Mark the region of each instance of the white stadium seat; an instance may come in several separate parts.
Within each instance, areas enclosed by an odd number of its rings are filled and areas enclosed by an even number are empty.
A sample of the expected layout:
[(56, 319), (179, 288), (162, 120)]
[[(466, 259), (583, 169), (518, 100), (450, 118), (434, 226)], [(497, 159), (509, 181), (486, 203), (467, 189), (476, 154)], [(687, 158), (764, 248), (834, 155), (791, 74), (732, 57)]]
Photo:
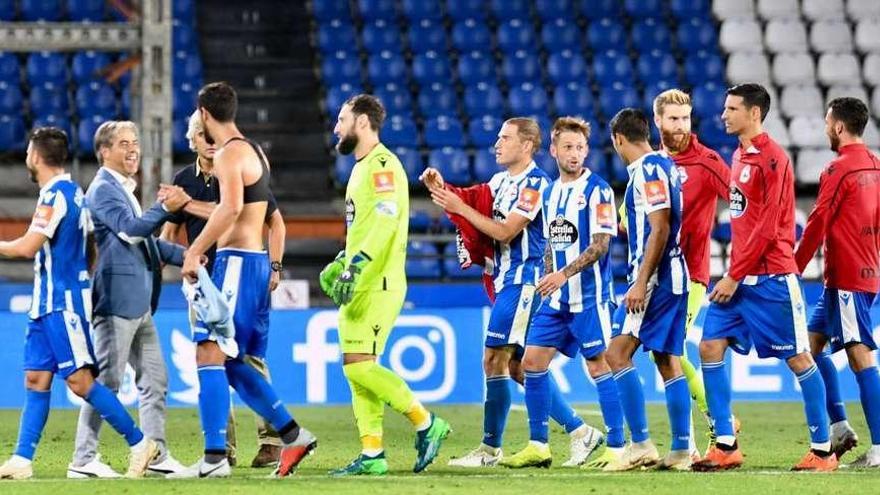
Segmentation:
[(873, 91), (871, 98), (871, 104), (870, 106), (872, 114), (876, 116), (880, 114), (880, 86), (876, 86)]
[(880, 18), (875, 17), (858, 20), (855, 29), (855, 45), (858, 50), (863, 53), (869, 53), (880, 52)]
[(713, 0), (712, 5), (712, 12), (716, 18), (723, 20), (734, 18), (753, 18), (755, 13), (754, 8), (754, 4), (752, 0)]
[(842, 20), (826, 20), (815, 22), (812, 26), (810, 32), (810, 45), (817, 51), (821, 53), (840, 53), (851, 52), (853, 48), (852, 32), (848, 23)]
[(809, 48), (807, 32), (805, 25), (800, 19), (775, 19), (768, 22), (765, 28), (765, 45), (770, 53), (793, 52), (807, 52)]
[(826, 104), (833, 99), (841, 97), (852, 97), (857, 98), (867, 103), (868, 99), (868, 95), (867, 92), (862, 85), (856, 84), (844, 84), (842, 85), (837, 85), (829, 87), (825, 100)]
[(880, 17), (880, 3), (876, 0), (848, 0), (846, 8), (847, 13), (850, 19), (854, 21), (872, 17)]
[(776, 84), (784, 86), (795, 84), (815, 84), (815, 64), (811, 55), (807, 53), (780, 53), (774, 58), (772, 69), (773, 79)]
[(800, 8), (798, 0), (758, 0), (757, 5), (757, 11), (761, 18), (765, 20), (798, 17), (800, 16)]
[(781, 146), (785, 148), (789, 147), (791, 144), (791, 140), (786, 125), (780, 118), (775, 116), (775, 114), (769, 113), (763, 124), (763, 129)]
[(789, 118), (802, 116), (809, 117), (813, 117), (824, 116), (824, 109), (822, 93), (815, 84), (808, 84), (804, 85), (794, 85), (783, 87), (780, 105), (780, 109), (784, 116)]
[(722, 48), (728, 53), (741, 52), (759, 52), (763, 51), (763, 47), (762, 42), (763, 36), (760, 24), (755, 19), (730, 19), (724, 21), (721, 26), (719, 34), (719, 42)]
[(827, 164), (837, 156), (835, 152), (827, 148), (809, 148), (800, 150), (797, 156), (796, 165), (796, 174), (798, 182), (806, 184), (818, 184), (820, 175)]
[(753, 82), (768, 85), (770, 81), (770, 68), (766, 56), (762, 53), (750, 53), (738, 52), (730, 55), (727, 65), (727, 77), (728, 81), (734, 84)]
[(818, 259), (814, 257), (807, 265), (802, 273), (802, 277), (806, 279), (822, 279), (822, 265)]
[(843, 0), (803, 0), (801, 8), (803, 15), (808, 19), (813, 21), (827, 19), (842, 19), (844, 16), (844, 7)]
[(859, 64), (857, 58), (852, 53), (842, 54), (833, 54), (827, 53), (820, 56), (818, 64), (817, 75), (818, 81), (825, 86), (829, 86), (837, 84), (852, 84), (861, 82)]
[(825, 133), (825, 125), (824, 116), (817, 116), (813, 117), (803, 116), (799, 116), (791, 119), (789, 126), (789, 132), (791, 139), (793, 145), (802, 148), (819, 148), (828, 146), (827, 137)]
[(880, 146), (880, 130), (879, 132), (877, 126), (871, 118), (868, 121), (862, 137), (866, 145), (872, 148)]
[(871, 53), (865, 57), (863, 65), (863, 78), (865, 83), (872, 87), (880, 85), (880, 53)]

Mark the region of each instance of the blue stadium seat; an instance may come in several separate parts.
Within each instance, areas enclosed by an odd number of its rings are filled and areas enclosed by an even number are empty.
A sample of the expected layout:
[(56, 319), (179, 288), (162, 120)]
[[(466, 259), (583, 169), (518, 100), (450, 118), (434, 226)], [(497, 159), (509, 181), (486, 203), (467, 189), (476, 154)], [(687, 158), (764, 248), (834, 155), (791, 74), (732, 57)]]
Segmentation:
[(77, 129), (77, 134), (75, 138), (77, 145), (78, 155), (82, 157), (94, 157), (94, 152), (93, 141), (95, 132), (102, 123), (108, 120), (105, 116), (96, 116), (80, 119)]
[(352, 154), (347, 155), (337, 154), (334, 164), (333, 176), (335, 182), (339, 185), (343, 185), (347, 184), (353, 170), (355, 162), (354, 155)]
[(26, 140), (24, 123), (22, 119), (19, 115), (0, 115), (0, 150), (9, 151), (23, 151), (26, 145), (25, 138)]
[(564, 50), (569, 50), (580, 51), (584, 35), (576, 23), (565, 19), (554, 19), (554, 20), (544, 23), (541, 32), (541, 40), (546, 51), (551, 52), (558, 52)]
[(409, 29), (408, 36), (409, 44), (412, 51), (418, 53), (432, 51), (445, 52), (447, 49), (446, 38), (446, 34), (441, 21), (436, 21), (429, 19), (424, 19), (415, 24), (411, 24)]
[(193, 25), (178, 20), (174, 20), (172, 26), (172, 46), (175, 51), (180, 50), (191, 52), (196, 52), (198, 49), (198, 37)]
[(451, 78), (451, 70), (449, 61), (446, 54), (442, 52), (429, 51), (421, 54), (416, 54), (413, 58), (412, 67), (413, 77), (419, 85), (424, 86), (439, 82), (448, 84)]
[(539, 168), (541, 168), (552, 180), (556, 180), (559, 176), (558, 166), (555, 158), (548, 152), (541, 151), (533, 157)]
[(595, 52), (615, 49), (624, 47), (627, 39), (627, 32), (623, 25), (615, 18), (602, 18), (597, 21), (591, 22), (588, 27), (587, 34), (590, 48)]
[(614, 116), (617, 112), (625, 107), (638, 107), (642, 101), (638, 93), (634, 87), (621, 83), (616, 83), (608, 87), (605, 87), (600, 91), (599, 102), (603, 115), (609, 119)]
[(484, 0), (446, 0), (446, 14), (455, 22), (462, 21), (468, 19), (485, 19), (485, 10)]
[(673, 80), (677, 79), (678, 65), (673, 55), (668, 52), (657, 50), (653, 50), (649, 52), (642, 52), (637, 62), (637, 70), (639, 78), (643, 83), (648, 84), (652, 81), (659, 80)]
[(732, 232), (729, 214), (724, 216), (720, 216), (712, 232), (712, 238), (721, 243), (729, 243), (732, 238)]
[(654, 98), (667, 89), (677, 88), (680, 86), (673, 80), (664, 80), (662, 79), (649, 82), (645, 85), (643, 95), (642, 108), (649, 117), (653, 116), (653, 102)]
[(73, 138), (71, 122), (64, 116), (51, 114), (34, 119), (32, 128), (45, 127), (55, 127), (64, 131), (67, 135), (69, 148), (72, 148), (76, 144)]
[(594, 99), (588, 83), (584, 82), (570, 82), (564, 85), (557, 86), (554, 91), (553, 101), (556, 111), (556, 115), (572, 115), (587, 118), (593, 114), (594, 108)]
[(704, 84), (697, 86), (693, 89), (692, 95), (693, 111), (698, 117), (705, 118), (711, 118), (720, 115), (723, 111), (726, 98), (726, 87), (711, 81)]
[(67, 83), (67, 61), (63, 54), (56, 52), (48, 52), (44, 51), (30, 54), (27, 59), (26, 69), (28, 81), (30, 85), (34, 86), (49, 82), (61, 85)]
[(510, 86), (526, 82), (539, 82), (541, 78), (541, 63), (539, 58), (535, 53), (523, 50), (519, 50), (504, 57), (501, 72), (504, 78)]
[(433, 220), (427, 211), (421, 210), (411, 210), (409, 220), (409, 227), (411, 232), (426, 233), (430, 230)]
[(624, 9), (628, 16), (637, 19), (652, 17), (661, 17), (664, 15), (663, 0), (625, 0), (624, 5)]
[(31, 22), (40, 21), (53, 22), (61, 20), (62, 5), (60, 0), (20, 0), (19, 4), (21, 20)]
[(727, 134), (723, 123), (720, 119), (720, 115), (716, 114), (715, 116), (701, 119), (698, 128), (698, 134), (702, 142), (708, 146), (714, 148), (724, 145), (736, 145), (737, 141), (736, 137)]
[(623, 53), (613, 50), (609, 50), (594, 56), (593, 65), (593, 72), (596, 82), (601, 86), (606, 86), (618, 82), (628, 82), (632, 80), (633, 76), (633, 69), (629, 58)]
[(446, 276), (453, 279), (479, 279), (482, 275), (482, 267), (476, 264), (472, 264), (469, 268), (463, 270), (460, 265), (457, 254), (457, 246), (455, 242), (450, 242), (445, 245), (442, 254), (442, 265)]
[(497, 35), (497, 39), (498, 45), (502, 52), (511, 53), (520, 50), (526, 50), (533, 51), (537, 50), (535, 34), (533, 27), (529, 21), (521, 18), (512, 18), (505, 21), (498, 26)]
[(490, 147), (496, 142), (498, 133), (503, 123), (501, 119), (492, 115), (486, 115), (479, 118), (472, 118), (468, 125), (468, 137), (471, 145), (479, 149)]
[(189, 147), (189, 141), (186, 137), (186, 133), (188, 126), (188, 118), (179, 118), (173, 120), (173, 130), (172, 145), (173, 153), (180, 154), (190, 153), (191, 151)]
[(441, 116), (457, 116), (457, 98), (453, 88), (449, 84), (435, 83), (427, 87), (422, 88), (418, 95), (418, 105), (422, 116), (427, 118)]
[(382, 86), (379, 86), (374, 89), (374, 95), (379, 98), (385, 108), (387, 113), (393, 115), (403, 115), (412, 116), (413, 105), (412, 96), (406, 87), (393, 83), (389, 83)]
[(500, 116), (504, 113), (505, 99), (500, 90), (495, 84), (484, 83), (480, 83), (475, 86), (469, 86), (465, 88), (464, 95), (464, 109), (466, 114), (470, 116), (493, 115)]
[(402, 0), (401, 4), (403, 16), (411, 23), (416, 23), (422, 20), (428, 19), (438, 21), (442, 20), (442, 9), (440, 0)]
[(474, 157), (474, 178), (477, 183), (486, 183), (497, 173), (501, 171), (496, 161), (494, 148), (484, 148), (476, 150)]
[(124, 119), (130, 119), (131, 115), (131, 94), (130, 87), (126, 86), (121, 92), (120, 105), (120, 116)]
[(188, 117), (197, 108), (198, 88), (186, 83), (174, 88), (172, 98), (172, 114), (174, 118), (181, 118)]
[(353, 25), (346, 21), (342, 21), (338, 19), (333, 19), (328, 22), (322, 23), (317, 27), (317, 44), (320, 51), (324, 53), (332, 53), (340, 50), (345, 51), (351, 50), (356, 47), (357, 33)]
[(15, 0), (0, 0), (0, 21), (13, 21), (16, 16)]
[(718, 146), (717, 145), (715, 149), (728, 165), (732, 164), (733, 159), (733, 155), (736, 149), (737, 149), (737, 145), (733, 144), (725, 144)]
[(620, 18), (623, 14), (622, 6), (620, 0), (592, 0), (590, 1), (583, 1), (579, 2), (581, 15), (590, 20), (591, 22), (603, 18)]
[(392, 147), (406, 146), (407, 147), (416, 147), (419, 143), (419, 134), (415, 124), (412, 120), (406, 117), (397, 115), (399, 116), (392, 116), (384, 126), (381, 133), (382, 140), (387, 146)]
[(11, 83), (18, 85), (20, 83), (21, 73), (18, 58), (14, 53), (0, 51), (0, 81)]
[(457, 22), (453, 25), (451, 35), (452, 41), (452, 45), (460, 52), (481, 51), (490, 49), (492, 42), (492, 34), (488, 27), (483, 20), (470, 18)]
[(183, 51), (176, 51), (172, 63), (172, 77), (174, 85), (178, 85), (184, 83), (188, 83), (197, 87), (201, 87), (201, 81), (203, 77), (203, 69), (201, 59), (197, 54)]
[(39, 116), (51, 114), (60, 114), (65, 115), (70, 112), (70, 100), (65, 86), (58, 85), (50, 82), (47, 82), (31, 88), (29, 99), (32, 114)]
[(418, 179), (424, 168), (420, 154), (418, 150), (408, 147), (396, 147), (392, 150), (397, 156), (406, 171), (407, 177), (410, 187), (418, 185), (419, 183)]
[(550, 80), (557, 85), (564, 84), (570, 82), (578, 82), (585, 81), (587, 77), (587, 67), (583, 57), (580, 52), (574, 52), (570, 50), (566, 50), (561, 52), (552, 54), (548, 57), (547, 64), (547, 70)]
[(545, 23), (559, 19), (567, 19), (573, 17), (574, 9), (574, 4), (573, 0), (534, 0), (534, 6), (540, 20)]
[(499, 21), (515, 19), (528, 19), (531, 15), (529, 6), (530, 0), (492, 0), (491, 10), (494, 17)]
[(608, 169), (607, 171), (608, 164), (606, 156), (602, 149), (598, 148), (599, 149), (591, 149), (586, 159), (586, 165), (588, 169), (605, 179), (608, 177)]
[(409, 241), (407, 248), (407, 254), (405, 270), (408, 277), (417, 278), (439, 278), (441, 274), (440, 262), (435, 247), (431, 243), (415, 241)]
[(345, 83), (337, 86), (328, 86), (325, 102), (325, 106), (328, 113), (328, 116), (331, 122), (335, 122), (339, 112), (347, 99), (352, 96), (363, 92), (363, 89), (358, 85), (354, 85)]
[(610, 147), (611, 143), (610, 130), (608, 125), (603, 125), (594, 119), (590, 119), (589, 121), (591, 132), (590, 131), (589, 145), (592, 151), (590, 152), (599, 152), (606, 147)]
[(396, 52), (388, 51), (384, 51), (380, 53), (371, 55), (369, 58), (367, 66), (368, 80), (375, 86), (391, 83), (406, 84), (406, 63), (402, 55)]
[(433, 150), (429, 153), (428, 165), (437, 169), (448, 183), (456, 185), (469, 185), (472, 181), (472, 176), (470, 170), (470, 166), (468, 157), (464, 150), (450, 147), (446, 147)]
[(323, 22), (329, 21), (333, 19), (351, 19), (351, 14), (349, 0), (315, 0), (311, 2), (314, 16), (318, 21)]
[(715, 81), (723, 83), (725, 80), (725, 65), (723, 59), (714, 51), (698, 51), (700, 52), (690, 54), (685, 58), (684, 65), (685, 80), (692, 85), (696, 85), (708, 81)]
[(321, 66), (321, 76), (324, 84), (331, 85), (340, 85), (344, 83), (353, 84), (360, 84), (361, 72), (361, 67), (357, 55), (343, 51), (338, 51), (324, 56)]
[(695, 17), (680, 21), (677, 30), (677, 35), (678, 47), (686, 53), (693, 53), (702, 50), (716, 50), (718, 41), (717, 33), (717, 29), (712, 20)]
[[(94, 81), (81, 86), (77, 90), (75, 96), (77, 111), (80, 117), (88, 117), (94, 115), (102, 115), (111, 117), (115, 117), (118, 113), (115, 93), (111, 87), (103, 82)], [(193, 107), (190, 112), (196, 108)], [(186, 128), (183, 129), (185, 134)]]
[(458, 62), (458, 72), (459, 78), (465, 86), (469, 86), (484, 82), (495, 83), (497, 79), (495, 63), (494, 59), (490, 53), (486, 54), (478, 51), (473, 51), (459, 57)]
[(358, 4), (360, 16), (366, 21), (371, 21), (381, 19), (392, 21), (396, 20), (397, 15), (396, 4), (396, 0), (358, 0)]
[(611, 153), (611, 160), (609, 164), (609, 178), (614, 183), (625, 184), (629, 181), (629, 176), (625, 165), (617, 153)]
[(668, 5), (673, 16), (677, 18), (681, 22), (687, 22), (690, 18), (707, 17), (711, 14), (711, 4), (710, 0), (670, 0)]
[(538, 123), (541, 134), (541, 149), (539, 152), (545, 151), (549, 149), (550, 137), (553, 121), (546, 115), (545, 110), (524, 116), (535, 119)]
[(71, 70), (73, 79), (76, 84), (80, 85), (100, 78), (99, 71), (110, 64), (110, 58), (106, 52), (85, 51), (83, 52), (78, 52), (72, 57), (71, 66)]
[(672, 44), (671, 42), (672, 36), (670, 30), (663, 20), (649, 17), (634, 23), (631, 29), (631, 36), (634, 48), (638, 51), (645, 53), (652, 50), (661, 50), (665, 52), (671, 51)]
[(21, 115), (23, 112), (23, 102), (24, 100), (22, 92), (17, 82), (9, 82), (0, 80), (0, 115)]
[(628, 249), (625, 236), (619, 236), (611, 239), (613, 240), (609, 250), (613, 276), (618, 279), (625, 278), (628, 274), (629, 265), (628, 264)]
[(99, 22), (103, 20), (105, 15), (105, 0), (67, 0), (67, 10), (70, 20), (76, 22), (88, 21), (93, 22)]
[(447, 215), (441, 214), (437, 219), (436, 225), (439, 232), (447, 233), (451, 233), (455, 232), (455, 225), (451, 221)]
[[(361, 35), (361, 40), (366, 51), (370, 53), (378, 53), (384, 51), (390, 51), (398, 53), (402, 52), (403, 43), (401, 35), (394, 20), (386, 20), (381, 18), (364, 25)], [(347, 50), (354, 49), (352, 47)]]
[(463, 127), (460, 121), (456, 117), (444, 116), (442, 115), (425, 121), (424, 137), (427, 146), (431, 148), (453, 147), (460, 148), (465, 145), (465, 137)]
[(173, 19), (186, 21), (192, 25), (195, 25), (195, 15), (196, 11), (195, 4), (195, 0), (174, 0), (171, 5), (172, 9), (172, 15)]
[(508, 97), (511, 113), (515, 115), (520, 115), (543, 114), (547, 112), (549, 103), (547, 95), (542, 86), (529, 83), (523, 83), (511, 88)]

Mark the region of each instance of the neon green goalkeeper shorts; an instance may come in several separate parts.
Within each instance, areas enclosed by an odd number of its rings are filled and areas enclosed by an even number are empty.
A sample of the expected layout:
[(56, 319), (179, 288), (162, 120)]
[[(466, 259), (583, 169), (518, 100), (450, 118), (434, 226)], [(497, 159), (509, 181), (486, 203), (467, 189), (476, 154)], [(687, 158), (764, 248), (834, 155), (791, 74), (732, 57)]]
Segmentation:
[(339, 313), (339, 336), (342, 353), (382, 355), (389, 335), (403, 306), (405, 298), (405, 291), (380, 291), (356, 291), (351, 302), (341, 307)]
[(707, 292), (707, 287), (699, 282), (691, 281), (689, 287), (689, 292), (686, 321), (686, 332), (689, 332), (701, 308)]

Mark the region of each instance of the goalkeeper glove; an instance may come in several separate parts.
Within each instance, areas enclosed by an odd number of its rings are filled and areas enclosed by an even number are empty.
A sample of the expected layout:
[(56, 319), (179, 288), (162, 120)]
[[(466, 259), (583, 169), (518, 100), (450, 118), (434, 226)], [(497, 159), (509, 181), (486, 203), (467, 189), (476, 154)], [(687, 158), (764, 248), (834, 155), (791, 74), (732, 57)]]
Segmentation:
[(341, 306), (351, 301), (353, 296), (355, 285), (360, 274), (371, 259), (362, 251), (354, 255), (350, 263), (346, 269), (340, 273), (333, 285), (332, 290), (331, 297), (337, 305)]
[(326, 295), (331, 296), (331, 292), (333, 284), (339, 275), (345, 268), (344, 260), (345, 256), (345, 250), (339, 252), (334, 260), (326, 265), (319, 275), (319, 283), (322, 290)]

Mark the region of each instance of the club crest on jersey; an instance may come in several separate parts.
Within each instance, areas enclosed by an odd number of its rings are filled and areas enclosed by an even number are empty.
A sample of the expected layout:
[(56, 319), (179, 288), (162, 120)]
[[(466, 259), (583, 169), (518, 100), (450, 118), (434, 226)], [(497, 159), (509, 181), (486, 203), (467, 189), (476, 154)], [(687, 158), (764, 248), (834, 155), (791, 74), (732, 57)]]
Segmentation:
[(576, 203), (578, 210), (582, 210), (586, 207), (587, 203), (586, 198), (584, 194), (580, 194), (577, 198)]
[(392, 192), (395, 190), (394, 175), (392, 171), (373, 172), (373, 181), (374, 191), (378, 193)]
[(578, 239), (578, 234), (577, 227), (566, 219), (563, 215), (558, 215), (549, 225), (549, 239), (552, 249), (559, 251), (564, 250), (576, 243)]
[(517, 208), (526, 212), (532, 212), (538, 204), (539, 200), (540, 194), (537, 190), (529, 188), (524, 188), (519, 195), (519, 199), (517, 203)]
[(745, 165), (742, 170), (739, 177), (739, 182), (743, 183), (744, 184), (748, 182), (750, 178), (751, 165)]
[(53, 207), (48, 205), (38, 205), (33, 216), (32, 225), (38, 228), (44, 228), (48, 226), (53, 214)]
[(653, 206), (666, 202), (668, 198), (666, 184), (661, 180), (657, 180), (653, 181), (649, 181), (645, 183), (645, 193), (647, 202)]
[(345, 220), (347, 228), (350, 228), (353, 223), (355, 219), (355, 204), (351, 198), (347, 198), (345, 204)]
[(748, 200), (742, 191), (735, 185), (730, 188), (729, 205), (729, 210), (732, 218), (739, 218), (746, 212)]
[(687, 181), (688, 177), (687, 171), (685, 168), (682, 168), (678, 169), (678, 176), (679, 174), (681, 184), (683, 184)]
[(608, 228), (612, 228), (614, 225), (613, 205), (609, 203), (599, 203), (596, 208), (596, 216), (597, 222), (599, 226)]

